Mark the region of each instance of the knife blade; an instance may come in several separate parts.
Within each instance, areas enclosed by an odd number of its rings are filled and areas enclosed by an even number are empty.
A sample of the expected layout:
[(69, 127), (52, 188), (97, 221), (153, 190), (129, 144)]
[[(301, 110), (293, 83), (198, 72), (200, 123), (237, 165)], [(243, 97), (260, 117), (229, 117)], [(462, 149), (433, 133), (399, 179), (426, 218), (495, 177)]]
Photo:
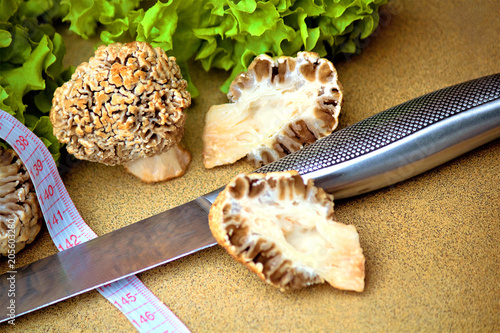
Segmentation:
[[(400, 182), (448, 161), (483, 144), (500, 137), (500, 74), (494, 74), (439, 90), (411, 100), (382, 112), (341, 130), (275, 162), (260, 168), (255, 172), (267, 172), (285, 170), (297, 170), (307, 179), (314, 179), (316, 184), (331, 193), (338, 199), (358, 195)], [(182, 205), (17, 269), (15, 274), (16, 292), (16, 317), (36, 310), (131, 275), (136, 274), (214, 245), (215, 241), (208, 227), (208, 210), (222, 188)], [(9, 301), (8, 294), (10, 286), (9, 272), (0, 276), (0, 308), (7, 309)], [(1, 313), (0, 322), (12, 319)]]

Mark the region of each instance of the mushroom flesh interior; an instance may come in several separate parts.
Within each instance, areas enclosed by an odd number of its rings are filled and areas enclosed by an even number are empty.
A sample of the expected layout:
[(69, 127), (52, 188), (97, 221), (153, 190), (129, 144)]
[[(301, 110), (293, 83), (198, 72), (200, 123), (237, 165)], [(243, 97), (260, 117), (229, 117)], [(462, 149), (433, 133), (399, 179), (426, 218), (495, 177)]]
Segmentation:
[(252, 265), (256, 271), (261, 273), (268, 282), (283, 289), (296, 288), (326, 280), (329, 284), (340, 289), (359, 291), (364, 290), (364, 258), (355, 226), (336, 222), (333, 218), (333, 202), (330, 196), (310, 183), (301, 185), (302, 178), (298, 174), (290, 178), (268, 181), (264, 179), (248, 181), (248, 195), (241, 195), (242, 181), (237, 181), (229, 192), (233, 192), (226, 201), (223, 210), (223, 225), (231, 251), (243, 261)]

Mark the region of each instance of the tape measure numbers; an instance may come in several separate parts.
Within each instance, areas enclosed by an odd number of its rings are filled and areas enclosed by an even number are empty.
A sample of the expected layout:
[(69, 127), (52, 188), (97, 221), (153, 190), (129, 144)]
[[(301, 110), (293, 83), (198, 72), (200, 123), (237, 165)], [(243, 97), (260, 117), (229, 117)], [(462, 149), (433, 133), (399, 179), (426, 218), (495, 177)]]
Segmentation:
[[(48, 229), (55, 246), (62, 251), (97, 237), (97, 236), (83, 220), (72, 201), (61, 179), (55, 163), (50, 153), (40, 139), (27, 128), (11, 115), (0, 109), (0, 137), (10, 144), (20, 157), (31, 176)], [(125, 315), (139, 332), (189, 332), (185, 325), (135, 276), (131, 276), (96, 289)]]

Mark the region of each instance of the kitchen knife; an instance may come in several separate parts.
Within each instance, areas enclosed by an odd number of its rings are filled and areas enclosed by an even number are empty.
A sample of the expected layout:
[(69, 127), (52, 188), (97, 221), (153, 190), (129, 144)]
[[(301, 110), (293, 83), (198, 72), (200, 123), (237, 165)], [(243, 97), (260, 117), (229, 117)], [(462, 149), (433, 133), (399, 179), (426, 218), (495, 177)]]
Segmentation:
[[(409, 178), (432, 168), (492, 140), (500, 137), (500, 74), (495, 74), (436, 91), (401, 104), (334, 133), (299, 151), (261, 168), (256, 172), (267, 172), (293, 169), (334, 195), (338, 199), (362, 194)], [(207, 217), (210, 206), (221, 189), (217, 189), (190, 202), (71, 248), (18, 269), (15, 275), (16, 293), (16, 317), (123, 278), (141, 272), (214, 245), (215, 241), (208, 228)], [(6, 309), (10, 300), (7, 296), (9, 289), (9, 274), (0, 275), (0, 308)], [(0, 315), (0, 322), (8, 320), (4, 310)]]

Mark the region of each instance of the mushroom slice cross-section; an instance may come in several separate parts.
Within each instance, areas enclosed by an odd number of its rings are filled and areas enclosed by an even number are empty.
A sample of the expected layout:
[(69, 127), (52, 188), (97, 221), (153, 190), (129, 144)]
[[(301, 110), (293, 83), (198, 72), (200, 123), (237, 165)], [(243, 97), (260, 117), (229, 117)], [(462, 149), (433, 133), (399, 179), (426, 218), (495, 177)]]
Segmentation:
[[(55, 135), (61, 143), (66, 144), (67, 151), (77, 158), (110, 165), (121, 165), (162, 154), (179, 143), (183, 135), (186, 116), (184, 110), (191, 105), (191, 97), (187, 89), (187, 83), (184, 79), (174, 57), (168, 57), (160, 47), (154, 48), (146, 42), (133, 42), (125, 44), (118, 43), (98, 47), (93, 58), (77, 67), (71, 79), (55, 91), (50, 117)], [(156, 174), (146, 174), (143, 169), (141, 173), (147, 181), (160, 181), (175, 177), (176, 173), (172, 174), (155, 171), (171, 169), (160, 166), (151, 169)], [(146, 163), (167, 163), (180, 164), (178, 160), (171, 161), (164, 158), (154, 158)], [(178, 155), (170, 154), (173, 158)]]
[(236, 77), (231, 84), (228, 96), (230, 103), (212, 106), (207, 113), (203, 136), (204, 147), (203, 154), (205, 168), (209, 168), (234, 162), (245, 156), (257, 166), (269, 163), (314, 142), (318, 139), (332, 133), (338, 123), (338, 118), (342, 103), (343, 93), (336, 71), (332, 63), (312, 52), (299, 52), (296, 58), (288, 57), (281, 57), (274, 59), (266, 55), (258, 55), (245, 72)]
[(32, 242), (38, 234), (43, 223), (42, 215), (34, 188), (27, 170), (19, 157), (13, 149), (5, 149), (0, 146), (0, 254), (5, 256), (16, 253), (23, 249), (28, 244)]
[(365, 261), (359, 241), (359, 237), (355, 226), (335, 222), (332, 197), (321, 189), (314, 186), (311, 180), (306, 183), (296, 171), (262, 174), (241, 174), (235, 177), (217, 197), (209, 213), (209, 226), (218, 243), (226, 249), (231, 255), (258, 275), (264, 281), (283, 290), (296, 289), (325, 281), (337, 288), (361, 292), (364, 288), (364, 265)]

